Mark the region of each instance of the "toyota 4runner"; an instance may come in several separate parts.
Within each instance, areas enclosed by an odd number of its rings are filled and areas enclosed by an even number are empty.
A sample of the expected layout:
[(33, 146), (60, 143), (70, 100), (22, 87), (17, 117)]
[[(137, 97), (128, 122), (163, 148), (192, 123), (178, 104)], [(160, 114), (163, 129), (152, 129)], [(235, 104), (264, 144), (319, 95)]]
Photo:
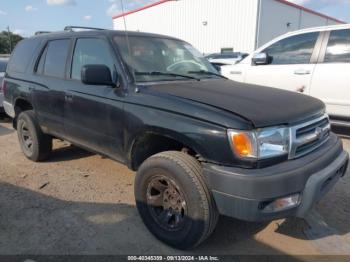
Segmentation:
[(157, 238), (174, 247), (182, 249), (194, 247), (206, 239), (215, 228), (219, 214), (249, 221), (270, 220), (292, 216), (303, 217), (307, 212), (346, 172), (349, 156), (343, 149), (341, 140), (331, 132), (324, 105), (320, 100), (298, 93), (230, 81), (221, 76), (206, 59), (188, 43), (171, 37), (144, 33), (104, 30), (93, 30), (77, 32), (70, 30), (62, 32), (43, 34), (24, 40), (18, 44), (9, 62), (3, 85), (5, 111), (14, 119), (13, 123), (24, 155), (34, 161), (42, 161), (49, 157), (53, 139), (57, 138), (65, 140), (75, 145), (106, 156), (125, 164), (131, 169), (137, 171), (134, 188), (137, 208), (146, 226)]

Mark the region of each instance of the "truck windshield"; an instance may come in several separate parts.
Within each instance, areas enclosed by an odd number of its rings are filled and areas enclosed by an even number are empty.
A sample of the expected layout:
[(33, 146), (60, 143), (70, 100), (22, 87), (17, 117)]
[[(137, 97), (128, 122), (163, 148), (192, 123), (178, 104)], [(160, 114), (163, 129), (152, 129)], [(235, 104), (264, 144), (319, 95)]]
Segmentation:
[[(179, 80), (186, 80), (208, 78), (218, 78), (220, 76), (214, 67), (202, 56), (200, 52), (187, 43), (179, 40), (147, 36), (116, 36), (114, 39), (120, 51), (122, 58), (129, 68), (135, 78), (136, 82), (164, 81)], [(208, 72), (205, 74), (202, 72)]]

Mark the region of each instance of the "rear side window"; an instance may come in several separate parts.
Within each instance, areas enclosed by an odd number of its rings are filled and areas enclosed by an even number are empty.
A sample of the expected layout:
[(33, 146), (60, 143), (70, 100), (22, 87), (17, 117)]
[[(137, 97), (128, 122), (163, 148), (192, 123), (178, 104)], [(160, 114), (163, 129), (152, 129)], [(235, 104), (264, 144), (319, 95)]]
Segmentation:
[[(44, 52), (39, 62), (38, 69), (37, 73), (41, 73), (39, 71), (43, 66), (43, 70), (42, 74), (47, 76), (60, 78), (64, 78), (65, 76), (66, 61), (69, 50), (70, 43), (70, 39), (63, 39), (61, 40), (55, 40), (48, 42), (47, 48)], [(41, 60), (45, 58), (45, 62)]]
[(273, 44), (264, 50), (263, 52), (267, 53), (271, 58), (271, 64), (281, 65), (286, 64), (306, 64), (310, 63), (311, 58), (314, 48), (316, 42), (319, 35), (318, 31), (317, 32), (309, 33), (292, 36), (281, 40)]
[(326, 63), (350, 63), (350, 30), (346, 29), (347, 30), (339, 30), (333, 31), (331, 32), (330, 37), (328, 44), (324, 61)]
[(39, 74), (43, 74), (44, 70), (45, 61), (46, 57), (47, 50), (47, 46), (46, 46), (44, 51), (42, 53), (38, 64), (36, 69), (36, 73)]
[(77, 80), (81, 80), (81, 71), (83, 66), (88, 65), (105, 65), (110, 68), (111, 72), (115, 71), (114, 70), (114, 63), (111, 55), (109, 46), (105, 40), (97, 38), (83, 38), (77, 40), (75, 48), (73, 57), (71, 78)]
[(20, 73), (24, 73), (32, 60), (33, 55), (38, 47), (41, 40), (37, 39), (28, 39), (22, 41), (18, 43), (11, 57), (10, 61), (8, 65), (8, 70), (11, 71)]
[(0, 73), (2, 73), (6, 71), (7, 63), (8, 62), (4, 61), (0, 60)]

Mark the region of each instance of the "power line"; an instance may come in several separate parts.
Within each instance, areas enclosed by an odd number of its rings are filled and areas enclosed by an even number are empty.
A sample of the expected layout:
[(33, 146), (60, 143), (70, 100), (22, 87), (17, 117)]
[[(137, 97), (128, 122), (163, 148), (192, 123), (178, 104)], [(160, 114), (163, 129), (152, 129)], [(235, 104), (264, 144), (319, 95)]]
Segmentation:
[(7, 29), (8, 33), (9, 47), (9, 53), (12, 53), (12, 41), (10, 32), (10, 28), (8, 25)]

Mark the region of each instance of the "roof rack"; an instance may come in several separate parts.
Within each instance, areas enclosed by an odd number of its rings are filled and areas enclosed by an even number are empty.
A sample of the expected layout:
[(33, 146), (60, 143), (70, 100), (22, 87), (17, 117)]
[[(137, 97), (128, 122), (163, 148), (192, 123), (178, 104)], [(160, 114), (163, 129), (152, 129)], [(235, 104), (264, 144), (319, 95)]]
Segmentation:
[(107, 29), (97, 28), (92, 27), (76, 26), (66, 26), (64, 29), (64, 31), (68, 31), (73, 32), (75, 28), (76, 29), (91, 30), (105, 30)]
[(49, 31), (39, 31), (35, 32), (35, 35), (38, 35), (52, 33)]

